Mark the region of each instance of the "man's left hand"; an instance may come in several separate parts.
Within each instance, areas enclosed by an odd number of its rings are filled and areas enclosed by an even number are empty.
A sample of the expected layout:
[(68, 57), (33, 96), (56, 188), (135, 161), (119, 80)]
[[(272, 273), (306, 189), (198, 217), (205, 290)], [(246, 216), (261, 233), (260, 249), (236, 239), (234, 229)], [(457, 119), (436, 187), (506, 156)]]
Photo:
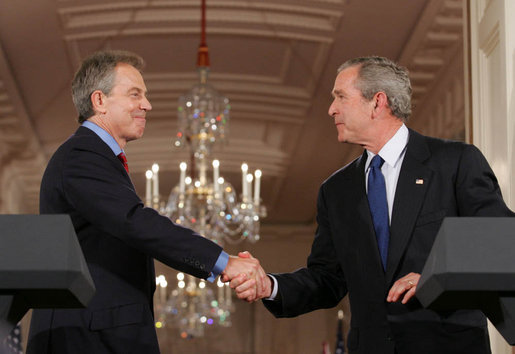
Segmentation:
[(396, 302), (403, 296), (401, 303), (406, 304), (415, 294), (416, 288), (420, 278), (420, 274), (416, 273), (410, 273), (396, 281), (390, 290), (387, 297), (387, 302)]

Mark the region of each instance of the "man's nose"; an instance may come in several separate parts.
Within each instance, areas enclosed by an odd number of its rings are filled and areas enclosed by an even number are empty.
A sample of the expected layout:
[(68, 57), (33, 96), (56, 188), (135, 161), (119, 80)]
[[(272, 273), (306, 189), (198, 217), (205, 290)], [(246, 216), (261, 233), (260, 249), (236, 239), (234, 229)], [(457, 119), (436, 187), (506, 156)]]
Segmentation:
[(329, 116), (334, 117), (335, 113), (336, 115), (336, 110), (334, 106), (334, 100), (329, 107), (329, 108), (328, 112)]
[(151, 105), (149, 100), (145, 97), (143, 101), (142, 100), (141, 109), (142, 109), (146, 111), (148, 111), (152, 110), (152, 105)]

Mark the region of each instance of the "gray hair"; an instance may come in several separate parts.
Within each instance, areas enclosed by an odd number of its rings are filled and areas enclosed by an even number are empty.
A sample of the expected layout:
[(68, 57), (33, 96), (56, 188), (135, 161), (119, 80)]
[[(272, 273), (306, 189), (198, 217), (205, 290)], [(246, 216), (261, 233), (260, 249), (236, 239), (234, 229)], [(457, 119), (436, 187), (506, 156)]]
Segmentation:
[(115, 68), (118, 63), (123, 63), (128, 64), (141, 71), (144, 65), (144, 60), (139, 56), (133, 53), (125, 51), (103, 51), (95, 52), (84, 60), (76, 73), (72, 82), (72, 96), (74, 104), (78, 112), (78, 122), (82, 123), (95, 114), (91, 101), (91, 95), (94, 91), (98, 90), (102, 91), (105, 95), (109, 95), (114, 85), (115, 73)]
[(363, 97), (370, 101), (377, 92), (384, 92), (387, 97), (389, 106), (392, 114), (406, 123), (411, 115), (411, 98), (412, 90), (407, 69), (384, 57), (372, 56), (370, 57), (361, 57), (353, 59), (347, 61), (338, 68), (338, 73), (347, 68), (358, 65), (360, 66), (357, 79), (354, 86), (361, 91)]

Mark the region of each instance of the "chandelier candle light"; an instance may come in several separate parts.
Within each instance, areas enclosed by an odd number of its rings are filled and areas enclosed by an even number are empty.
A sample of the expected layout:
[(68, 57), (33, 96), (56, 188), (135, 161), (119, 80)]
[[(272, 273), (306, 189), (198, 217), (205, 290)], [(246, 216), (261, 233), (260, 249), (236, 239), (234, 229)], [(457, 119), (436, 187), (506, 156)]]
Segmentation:
[(154, 163), (151, 168), (151, 170), (147, 170), (145, 174), (146, 178), (146, 188), (145, 201), (145, 205), (153, 208), (159, 211), (160, 207), (159, 202), (160, 204), (159, 185), (159, 180), (158, 176), (159, 166), (157, 163)]
[[(266, 209), (261, 204), (260, 190), (262, 172), (258, 169), (251, 174), (246, 163), (241, 164), (242, 180), (242, 187), (241, 202), (237, 201), (234, 187), (220, 175), (220, 160), (212, 160), (212, 180), (207, 177), (207, 164), (205, 158), (193, 160), (200, 165), (198, 171), (198, 179), (187, 175), (188, 166), (186, 162), (181, 162), (179, 166), (180, 172), (179, 185), (173, 188), (166, 205), (161, 201), (159, 193), (158, 164), (154, 163), (151, 170), (146, 170), (146, 205), (169, 217), (176, 223), (193, 229), (208, 238), (220, 244), (227, 242), (233, 244), (246, 240), (253, 242), (259, 241), (259, 230), (260, 218), (266, 215)], [(194, 169), (191, 174), (195, 175)]]

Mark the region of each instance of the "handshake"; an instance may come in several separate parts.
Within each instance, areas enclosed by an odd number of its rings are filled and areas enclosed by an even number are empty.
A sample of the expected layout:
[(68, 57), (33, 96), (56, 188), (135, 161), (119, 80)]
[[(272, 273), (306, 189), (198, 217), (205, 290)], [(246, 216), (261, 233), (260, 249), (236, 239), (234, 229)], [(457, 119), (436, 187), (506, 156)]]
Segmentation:
[(237, 297), (248, 302), (252, 302), (264, 298), (270, 297), (272, 293), (272, 281), (261, 266), (259, 260), (253, 257), (248, 251), (238, 253), (238, 257), (234, 256), (230, 256), (228, 263), (221, 275), (221, 280), (224, 282), (229, 282), (230, 287), (235, 290)]

